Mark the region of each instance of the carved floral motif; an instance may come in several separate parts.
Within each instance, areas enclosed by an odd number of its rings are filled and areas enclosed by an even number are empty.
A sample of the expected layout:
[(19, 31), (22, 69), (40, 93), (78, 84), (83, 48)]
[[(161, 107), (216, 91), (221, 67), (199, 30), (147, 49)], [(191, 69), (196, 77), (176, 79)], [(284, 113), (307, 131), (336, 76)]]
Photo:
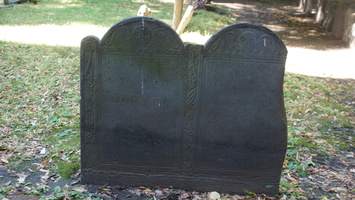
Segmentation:
[(187, 73), (187, 89), (185, 121), (184, 134), (183, 166), (184, 173), (191, 175), (193, 168), (192, 159), (193, 161), (194, 143), (194, 137), (196, 126), (196, 116), (197, 118), (196, 104), (198, 84), (198, 71), (200, 56), (200, 46), (193, 46), (191, 45), (189, 49), (189, 56), (188, 54), (189, 59)]
[(94, 146), (95, 126), (94, 118), (95, 114), (94, 110), (95, 108), (95, 101), (94, 97), (95, 95), (94, 89), (95, 91), (94, 73), (95, 61), (94, 63), (96, 47), (99, 43), (99, 38), (89, 36), (83, 39), (81, 46), (81, 58), (80, 62), (81, 70), (81, 94), (82, 98), (81, 103), (81, 128), (82, 158), (83, 168), (91, 168), (93, 163), (89, 160), (94, 160), (94, 154), (95, 150)]
[[(105, 46), (110, 46), (114, 47), (114, 49), (122, 51), (133, 52), (141, 51), (148, 52), (155, 52), (166, 53), (180, 51), (184, 48), (181, 39), (176, 35), (174, 30), (167, 26), (163, 26), (159, 23), (151, 23), (157, 21), (151, 18), (142, 17), (140, 18), (131, 19), (124, 23), (120, 23), (112, 27), (106, 35), (102, 38), (101, 44), (105, 44)], [(154, 44), (150, 42), (154, 40)]]
[(220, 54), (237, 56), (238, 58), (249, 57), (255, 58), (268, 56), (271, 58), (284, 57), (287, 55), (287, 51), (284, 46), (280, 39), (273, 33), (269, 30), (263, 27), (256, 25), (251, 29), (249, 25), (249, 28), (242, 24), (237, 25), (239, 24), (223, 29), (212, 37), (206, 44), (206, 52), (212, 54), (216, 56), (220, 56)]

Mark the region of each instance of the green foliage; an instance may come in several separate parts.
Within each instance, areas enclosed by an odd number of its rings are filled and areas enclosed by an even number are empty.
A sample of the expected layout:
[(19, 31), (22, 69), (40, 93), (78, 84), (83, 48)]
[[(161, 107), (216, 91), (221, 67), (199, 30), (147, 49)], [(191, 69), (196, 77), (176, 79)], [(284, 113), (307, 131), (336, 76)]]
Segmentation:
[(66, 180), (70, 179), (72, 175), (74, 175), (80, 167), (80, 163), (78, 162), (60, 162), (58, 166), (58, 170), (57, 170), (61, 177)]
[(10, 186), (12, 185), (6, 186), (0, 185), (0, 198), (5, 198), (5, 195), (9, 194), (13, 189), (14, 191), (14, 186)]
[(60, 186), (56, 186), (53, 188), (53, 192), (45, 198), (41, 198), (38, 200), (50, 200), (67, 199), (71, 199), (75, 200), (84, 199), (100, 200), (102, 198), (95, 197), (90, 193), (86, 194), (78, 190), (74, 190), (68, 187), (69, 186), (64, 186), (62, 189)]
[(281, 194), (284, 194), (292, 197), (294, 197), (289, 199), (308, 199), (304, 196), (306, 195), (300, 190), (299, 189), (299, 185), (288, 182), (286, 178), (282, 177), (281, 176), (280, 184), (280, 188), (279, 190)]

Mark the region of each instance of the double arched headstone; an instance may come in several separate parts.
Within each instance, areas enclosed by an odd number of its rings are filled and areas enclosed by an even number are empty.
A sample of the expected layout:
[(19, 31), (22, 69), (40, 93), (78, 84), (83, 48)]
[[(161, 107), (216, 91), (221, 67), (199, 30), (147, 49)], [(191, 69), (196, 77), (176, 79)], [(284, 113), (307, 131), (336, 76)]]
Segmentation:
[(171, 186), (200, 191), (238, 192), (243, 193), (247, 191), (272, 194), (277, 193), (281, 170), (286, 150), (287, 136), (287, 128), (283, 98), (283, 85), (284, 69), (287, 52), (285, 45), (273, 32), (262, 26), (251, 24), (235, 24), (221, 30), (210, 38), (204, 46), (200, 45), (184, 44), (174, 30), (164, 23), (155, 19), (146, 17), (136, 17), (123, 20), (112, 27), (101, 40), (92, 35), (84, 38), (81, 45), (81, 136), (82, 183), (140, 186)]

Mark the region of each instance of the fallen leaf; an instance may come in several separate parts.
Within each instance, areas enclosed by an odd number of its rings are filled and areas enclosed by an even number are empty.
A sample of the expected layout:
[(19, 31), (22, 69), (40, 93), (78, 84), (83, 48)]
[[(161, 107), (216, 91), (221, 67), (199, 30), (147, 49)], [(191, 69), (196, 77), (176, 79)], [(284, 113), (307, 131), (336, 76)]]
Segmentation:
[(346, 192), (346, 189), (341, 187), (334, 187), (336, 188), (332, 188), (328, 190), (328, 192), (333, 193)]
[(40, 178), (46, 180), (50, 178), (50, 176), (43, 175), (45, 176), (40, 176)]
[(8, 164), (10, 162), (6, 159), (2, 158), (1, 161), (4, 163)]
[(46, 148), (42, 148), (40, 152), (41, 155), (46, 154)]
[(26, 187), (25, 185), (24, 190), (28, 191), (32, 190), (32, 188), (27, 186)]
[(63, 189), (63, 193), (65, 197), (66, 200), (70, 200), (69, 193), (69, 186), (67, 185), (65, 185)]
[(42, 162), (41, 165), (45, 167), (46, 165), (47, 167), (48, 161), (49, 160), (46, 160)]
[(5, 183), (4, 186), (9, 186), (11, 183), (11, 181), (9, 181)]
[(147, 194), (151, 192), (152, 191), (148, 188), (144, 190), (143, 193)]
[(161, 190), (156, 190), (154, 191), (156, 195), (156, 196), (161, 197), (159, 196), (163, 196), (163, 191)]
[(28, 175), (22, 174), (16, 174), (17, 177), (19, 177), (18, 182), (18, 183), (23, 184), (24, 183), (26, 178)]
[(192, 196), (188, 193), (185, 193), (181, 195), (181, 198), (184, 199), (190, 198)]
[(7, 149), (1, 146), (0, 147), (0, 151), (4, 151), (7, 150)]
[(208, 194), (207, 196), (209, 200), (220, 200), (221, 198), (220, 194), (217, 192), (214, 191), (209, 193)]

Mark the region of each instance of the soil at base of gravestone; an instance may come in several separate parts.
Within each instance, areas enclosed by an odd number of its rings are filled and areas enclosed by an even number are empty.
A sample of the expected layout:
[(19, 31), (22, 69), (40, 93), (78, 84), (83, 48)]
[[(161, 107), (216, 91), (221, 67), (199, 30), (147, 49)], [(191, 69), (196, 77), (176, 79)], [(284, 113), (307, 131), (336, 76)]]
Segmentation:
[[(320, 50), (335, 49), (345, 48), (345, 44), (333, 36), (318, 25), (313, 22), (313, 16), (309, 17), (305, 17), (301, 10), (297, 8), (296, 2), (293, 4), (287, 2), (275, 1), (229, 0), (213, 2), (211, 5), (207, 5), (207, 9), (212, 10), (220, 14), (227, 15), (236, 18), (237, 22), (249, 22), (263, 25), (275, 31), (287, 45), (303, 47)], [(104, 199), (207, 199), (211, 193), (191, 191), (186, 191), (182, 189), (168, 188), (125, 187), (97, 186), (86, 186), (80, 185), (80, 171), (69, 180), (63, 180), (56, 174), (40, 166), (41, 161), (25, 161), (13, 170), (0, 165), (0, 180), (4, 187), (8, 185), (15, 185), (14, 190), (9, 192), (8, 199), (26, 199), (30, 200), (39, 199), (39, 196), (30, 193), (36, 190), (42, 191), (46, 195), (52, 195), (54, 186), (66, 187), (65, 185), (74, 190), (84, 193), (91, 193), (92, 198), (96, 197)], [(334, 155), (322, 156), (315, 156), (313, 159), (314, 165), (308, 165), (310, 175), (306, 177), (302, 177), (298, 174), (287, 174), (286, 177), (291, 183), (301, 187), (291, 188), (303, 192), (308, 192), (307, 199), (340, 199), (340, 195), (344, 199), (355, 199), (354, 183), (355, 177), (355, 149), (353, 148), (349, 151), (336, 152)], [(274, 199), (263, 195), (256, 195), (242, 196), (234, 194), (221, 194), (221, 196), (227, 199)], [(351, 81), (355, 84), (354, 80), (341, 80), (344, 81)], [(348, 131), (353, 134), (354, 134), (354, 129)], [(280, 198), (289, 199), (285, 195)], [(64, 197), (58, 197), (58, 199), (64, 199)]]

